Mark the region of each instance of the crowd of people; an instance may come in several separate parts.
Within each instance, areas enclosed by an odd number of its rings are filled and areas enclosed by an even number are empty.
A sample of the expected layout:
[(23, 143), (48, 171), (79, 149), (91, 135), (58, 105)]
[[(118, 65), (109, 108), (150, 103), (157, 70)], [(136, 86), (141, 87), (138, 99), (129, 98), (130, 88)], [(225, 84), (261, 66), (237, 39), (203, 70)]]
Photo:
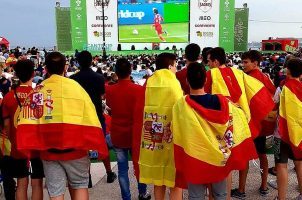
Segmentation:
[[(156, 55), (109, 56), (105, 58), (101, 56), (93, 56), (87, 51), (77, 52), (69, 57), (57, 52), (40, 51), (34, 47), (28, 50), (17, 47), (11, 51), (0, 52), (0, 65), (2, 76), (0, 81), (1, 125), (1, 171), (6, 200), (24, 200), (28, 198), (28, 186), (31, 179), (32, 192), (31, 196), (33, 200), (43, 200), (43, 178), (51, 200), (63, 200), (67, 185), (72, 199), (79, 200), (89, 199), (88, 190), (91, 186), (90, 159), (102, 160), (107, 171), (107, 182), (111, 183), (118, 179), (123, 200), (132, 200), (130, 188), (128, 155), (131, 155), (138, 186), (139, 200), (150, 200), (152, 195), (147, 191), (147, 185), (154, 185), (154, 199), (159, 200), (165, 199), (167, 187), (169, 191), (169, 200), (179, 200), (183, 199), (183, 190), (188, 190), (190, 200), (205, 199), (207, 190), (209, 199), (221, 200), (233, 198), (249, 199), (245, 192), (246, 184), (250, 161), (259, 158), (261, 171), (261, 183), (258, 191), (261, 196), (267, 196), (270, 192), (268, 185), (268, 173), (276, 175), (275, 188), (279, 191), (276, 199), (283, 200), (287, 199), (288, 173), (287, 165), (289, 158), (294, 161), (300, 194), (296, 199), (302, 199), (302, 162), (301, 133), (302, 93), (301, 89), (302, 63), (299, 53), (265, 54), (252, 50), (242, 53), (226, 54), (222, 47), (201, 49), (198, 44), (188, 44), (183, 55), (164, 53)], [(117, 159), (118, 176), (111, 170), (109, 150), (114, 151)], [(275, 166), (269, 168), (267, 155), (268, 147), (273, 147), (275, 162)], [(234, 170), (239, 170), (238, 188), (232, 189), (232, 174)]]

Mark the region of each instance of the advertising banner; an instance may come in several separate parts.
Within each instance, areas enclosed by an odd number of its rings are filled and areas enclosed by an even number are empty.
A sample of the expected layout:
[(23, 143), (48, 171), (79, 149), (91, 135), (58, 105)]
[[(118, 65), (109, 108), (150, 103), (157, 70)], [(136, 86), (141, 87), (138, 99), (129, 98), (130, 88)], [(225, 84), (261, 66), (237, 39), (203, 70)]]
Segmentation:
[(190, 42), (200, 44), (201, 48), (208, 47), (217, 47), (219, 44), (219, 19), (220, 5), (220, 1), (216, 0), (191, 0), (190, 3)]
[(72, 46), (71, 33), (70, 35), (71, 29), (71, 23), (70, 12), (70, 8), (62, 7), (56, 7), (56, 34), (57, 44), (58, 50), (63, 52), (72, 50)]
[(106, 44), (105, 48), (108, 51), (116, 50), (118, 42), (118, 35), (117, 12), (117, 0), (110, 0), (108, 4), (104, 6), (105, 24), (105, 33), (103, 33), (103, 29), (102, 6), (102, 0), (85, 0), (87, 1), (86, 5), (87, 9), (87, 35), (88, 41), (85, 48), (90, 51), (101, 51), (103, 46), (103, 34), (105, 34), (105, 38)]
[(249, 9), (247, 8), (240, 8), (235, 10), (235, 29), (234, 46), (234, 50), (237, 51), (247, 51), (248, 49), (248, 25)]
[(164, 16), (164, 10), (163, 5), (165, 4), (158, 4), (154, 3), (152, 4), (122, 4), (118, 6), (118, 19), (119, 25), (123, 25), (144, 24), (152, 24), (154, 20), (154, 16), (153, 9), (156, 8), (159, 12), (160, 15)]
[(220, 16), (219, 35), (219, 46), (224, 48), (226, 52), (230, 52), (234, 51), (234, 35), (235, 15), (235, 0), (220, 0)]
[(70, 1), (71, 24), (72, 45), (73, 49), (83, 50), (83, 48), (87, 43), (87, 26), (86, 7), (86, 0), (78, 0), (74, 1)]

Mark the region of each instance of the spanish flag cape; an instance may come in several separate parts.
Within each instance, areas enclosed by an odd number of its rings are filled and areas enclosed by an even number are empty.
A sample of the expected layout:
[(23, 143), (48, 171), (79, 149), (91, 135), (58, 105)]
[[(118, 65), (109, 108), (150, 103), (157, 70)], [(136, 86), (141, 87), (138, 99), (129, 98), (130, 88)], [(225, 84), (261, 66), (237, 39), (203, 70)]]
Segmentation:
[(279, 121), (279, 132), (282, 140), (290, 145), (292, 150), (294, 154), (297, 159), (301, 159), (302, 157), (302, 121), (301, 123), (302, 117), (302, 83), (297, 80), (293, 79), (288, 79), (283, 87), (282, 92), (280, 96)]
[(261, 121), (272, 111), (275, 106), (271, 95), (261, 82), (254, 78), (246, 74), (242, 71), (234, 68), (214, 68), (207, 72), (207, 81), (205, 87), (205, 92), (213, 94), (221, 94), (227, 97), (234, 103), (238, 104), (245, 113), (247, 117), (249, 125), (253, 138), (257, 137), (260, 131), (261, 127)]
[(183, 174), (187, 183), (198, 184), (207, 184), (221, 181), (227, 177), (232, 170), (242, 170), (246, 168), (248, 161), (257, 157), (257, 155), (251, 134), (248, 125), (246, 117), (243, 111), (221, 95), (218, 95), (221, 108), (220, 110), (214, 110), (205, 108), (193, 100), (188, 95), (182, 98), (173, 106), (172, 124), (172, 128), (174, 139), (174, 147), (176, 168)]
[(183, 96), (183, 92), (179, 83), (175, 75), (170, 71), (166, 69), (162, 69), (155, 72), (147, 81), (145, 95), (145, 101), (142, 132), (139, 157), (139, 179), (140, 183), (153, 184), (159, 186), (164, 185), (170, 187), (174, 187), (175, 183), (176, 173), (174, 159), (173, 136), (170, 127), (172, 119), (172, 108), (176, 101)]
[(52, 75), (49, 79), (45, 80), (41, 85), (37, 87), (24, 103), (20, 112), (16, 138), (17, 140), (17, 148), (21, 150), (35, 150), (42, 151), (50, 149), (55, 149), (62, 150), (66, 149), (83, 150), (97, 150), (100, 157), (105, 157), (108, 155), (108, 151), (102, 131), (101, 126), (96, 113), (95, 108), (89, 96), (81, 86), (73, 80), (57, 75)]

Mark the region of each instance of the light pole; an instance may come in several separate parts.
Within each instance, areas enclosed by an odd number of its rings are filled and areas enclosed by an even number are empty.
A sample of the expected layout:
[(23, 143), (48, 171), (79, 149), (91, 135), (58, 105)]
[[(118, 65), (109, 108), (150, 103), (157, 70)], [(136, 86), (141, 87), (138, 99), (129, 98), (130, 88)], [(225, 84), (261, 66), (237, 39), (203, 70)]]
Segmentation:
[(103, 45), (102, 49), (103, 53), (103, 60), (107, 59), (106, 58), (106, 49), (105, 45), (106, 46), (105, 27), (105, 6), (108, 6), (110, 0), (101, 0), (102, 12), (102, 17), (103, 33)]

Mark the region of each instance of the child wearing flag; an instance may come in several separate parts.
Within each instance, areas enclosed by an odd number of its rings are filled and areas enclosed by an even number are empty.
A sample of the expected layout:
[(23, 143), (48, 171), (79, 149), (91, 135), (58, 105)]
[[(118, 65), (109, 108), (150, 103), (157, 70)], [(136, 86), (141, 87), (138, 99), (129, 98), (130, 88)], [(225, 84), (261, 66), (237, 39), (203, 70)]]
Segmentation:
[(276, 138), (276, 143), (278, 147), (278, 150), (275, 154), (275, 159), (277, 170), (278, 196), (276, 199), (283, 200), (287, 199), (288, 175), (288, 171), (287, 167), (288, 159), (290, 159), (294, 161), (298, 182), (300, 195), (296, 199), (302, 199), (302, 141), (301, 137), (302, 127), (301, 123), (302, 115), (302, 85), (301, 81), (302, 75), (302, 60), (295, 58), (289, 60), (284, 64), (287, 69), (287, 79), (283, 88), (280, 96), (279, 119), (278, 125), (280, 134), (281, 140)]
[(143, 117), (143, 127), (141, 133), (141, 137), (140, 150), (138, 162), (139, 166), (139, 182), (149, 184), (154, 184), (154, 196), (156, 200), (165, 200), (165, 195), (166, 187), (170, 187), (170, 200), (178, 200), (182, 199), (182, 190), (178, 187), (181, 181), (178, 181), (178, 174), (175, 168), (173, 144), (173, 134), (170, 129), (172, 118), (172, 108), (176, 101), (183, 96), (183, 92), (179, 83), (175, 76), (176, 70), (176, 55), (169, 53), (161, 53), (156, 60), (156, 67), (157, 71), (147, 80), (145, 91), (145, 96), (143, 112), (141, 114)]
[(190, 88), (190, 95), (183, 97), (176, 102), (173, 108), (172, 115), (172, 129), (174, 136), (174, 146), (176, 169), (183, 174), (188, 185), (189, 196), (189, 200), (205, 199), (205, 189), (209, 183), (212, 187), (212, 194), (215, 200), (220, 200), (227, 199), (227, 186), (226, 179), (231, 171), (237, 169), (244, 169), (248, 161), (256, 156), (256, 152), (246, 118), (244, 112), (232, 103), (226, 98), (221, 95), (215, 95), (207, 94), (204, 90), (204, 86), (206, 79), (206, 74), (203, 64), (193, 63), (187, 67), (187, 78)]
[(69, 187), (71, 198), (74, 199), (88, 200), (89, 169), (90, 165), (90, 161), (88, 157), (88, 150), (97, 150), (100, 156), (104, 157), (108, 156), (108, 152), (101, 126), (96, 113), (95, 108), (89, 96), (81, 86), (76, 82), (63, 76), (67, 70), (65, 65), (66, 61), (65, 56), (58, 52), (52, 52), (46, 58), (46, 68), (49, 78), (42, 82), (27, 98), (24, 103), (20, 112), (16, 136), (17, 140), (17, 148), (22, 151), (33, 150), (39, 151), (42, 159), (44, 170), (46, 186), (51, 200), (63, 200), (67, 182)]

